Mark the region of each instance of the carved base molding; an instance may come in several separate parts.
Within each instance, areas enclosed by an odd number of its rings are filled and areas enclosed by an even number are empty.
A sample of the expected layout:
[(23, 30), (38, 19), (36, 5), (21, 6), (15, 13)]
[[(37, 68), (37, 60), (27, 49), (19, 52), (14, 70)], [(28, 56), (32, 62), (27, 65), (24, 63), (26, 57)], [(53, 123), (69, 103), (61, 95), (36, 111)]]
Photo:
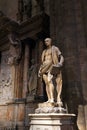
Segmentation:
[(30, 129), (28, 130), (75, 130), (74, 127), (74, 121), (75, 115), (73, 114), (60, 114), (54, 113), (46, 114), (48, 113), (44, 114), (29, 114), (29, 118), (31, 119), (30, 125)]
[(58, 106), (60, 105), (54, 102), (53, 103), (45, 102), (43, 103), (39, 103), (38, 106), (38, 107), (39, 108), (35, 109), (35, 113), (39, 114), (40, 113), (66, 113), (68, 111), (66, 109), (61, 106)]

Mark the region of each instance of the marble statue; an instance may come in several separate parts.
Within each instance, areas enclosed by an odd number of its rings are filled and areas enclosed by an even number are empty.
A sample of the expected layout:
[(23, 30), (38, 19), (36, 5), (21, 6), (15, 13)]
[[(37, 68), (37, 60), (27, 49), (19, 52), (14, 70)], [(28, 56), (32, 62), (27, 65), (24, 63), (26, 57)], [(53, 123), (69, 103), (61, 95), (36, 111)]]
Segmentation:
[[(61, 98), (62, 84), (62, 78), (61, 67), (63, 66), (64, 58), (61, 53), (61, 52), (58, 47), (57, 47), (53, 45), (52, 44), (52, 39), (50, 38), (46, 38), (45, 41), (46, 48), (42, 53), (42, 63), (40, 67), (38, 75), (40, 76), (38, 77), (42, 77), (45, 83), (46, 87), (46, 91), (48, 99), (47, 103), (54, 103), (55, 101), (54, 96), (55, 90), (54, 92), (54, 87), (55, 85), (56, 83), (56, 89), (57, 93), (56, 102), (59, 106), (60, 105), (62, 104)], [(54, 83), (53, 81), (55, 78), (55, 84)]]

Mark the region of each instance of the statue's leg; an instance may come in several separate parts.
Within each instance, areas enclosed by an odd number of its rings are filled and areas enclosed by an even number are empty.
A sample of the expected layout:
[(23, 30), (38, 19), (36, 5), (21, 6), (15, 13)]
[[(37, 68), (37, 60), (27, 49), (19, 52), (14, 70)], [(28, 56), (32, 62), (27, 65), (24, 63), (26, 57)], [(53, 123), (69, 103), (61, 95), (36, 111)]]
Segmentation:
[(57, 95), (57, 103), (59, 104), (63, 103), (61, 102), (61, 98), (60, 95), (61, 97), (62, 85), (62, 74), (61, 73), (57, 75), (56, 81), (57, 87), (56, 85)]
[(53, 81), (49, 81), (49, 86), (50, 98), (50, 102), (53, 103), (54, 101), (54, 86), (52, 82)]
[(43, 74), (43, 79), (45, 83), (46, 87), (46, 91), (48, 99), (49, 102), (50, 100), (50, 96), (49, 87), (48, 76), (45, 74)]
[(52, 76), (49, 72), (48, 75), (48, 82), (49, 88), (50, 98), (50, 102), (53, 103), (54, 101), (54, 89), (53, 80), (52, 82), (53, 74)]

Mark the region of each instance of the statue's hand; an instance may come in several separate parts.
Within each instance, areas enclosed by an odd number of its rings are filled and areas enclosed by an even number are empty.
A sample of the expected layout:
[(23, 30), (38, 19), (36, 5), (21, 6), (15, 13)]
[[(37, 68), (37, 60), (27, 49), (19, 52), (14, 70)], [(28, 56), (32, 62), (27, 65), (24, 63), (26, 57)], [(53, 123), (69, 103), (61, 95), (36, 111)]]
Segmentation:
[(53, 65), (54, 67), (58, 67), (58, 68), (62, 67), (62, 64), (60, 63), (56, 64), (58, 65)]
[(38, 75), (39, 79), (42, 75), (40, 71), (39, 69)]
[(63, 66), (62, 65), (61, 63), (58, 63), (58, 66), (59, 68)]

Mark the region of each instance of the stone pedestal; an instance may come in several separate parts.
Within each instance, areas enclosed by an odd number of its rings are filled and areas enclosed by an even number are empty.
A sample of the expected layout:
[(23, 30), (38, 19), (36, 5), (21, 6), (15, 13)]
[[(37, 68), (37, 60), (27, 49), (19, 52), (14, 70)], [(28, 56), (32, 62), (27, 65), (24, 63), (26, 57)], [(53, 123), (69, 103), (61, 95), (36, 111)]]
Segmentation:
[(74, 119), (75, 115), (73, 114), (67, 114), (55, 113), (51, 113), (47, 114), (49, 113), (43, 114), (39, 113), (41, 114), (29, 114), (29, 117), (31, 121), (30, 124), (30, 129), (28, 130), (75, 130), (74, 127)]

